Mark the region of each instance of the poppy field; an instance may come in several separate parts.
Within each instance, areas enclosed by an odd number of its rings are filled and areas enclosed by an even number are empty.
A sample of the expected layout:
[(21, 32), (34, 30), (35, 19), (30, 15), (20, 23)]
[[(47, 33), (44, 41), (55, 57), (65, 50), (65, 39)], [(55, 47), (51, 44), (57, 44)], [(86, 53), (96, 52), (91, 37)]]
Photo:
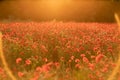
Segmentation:
[[(116, 66), (116, 61), (118, 60), (119, 50), (120, 38), (120, 34), (118, 30), (118, 25), (115, 23), (87, 23), (65, 22), (43, 22), (39, 23), (35, 22), (14, 22), (12, 23), (0, 23), (0, 31), (2, 34), (2, 39), (3, 47), (2, 47), (5, 58), (10, 69), (12, 73), (17, 80), (107, 80), (109, 76), (112, 72), (113, 70)], [(4, 70), (4, 66), (1, 60), (0, 61), (0, 80), (11, 80), (7, 73), (8, 72)], [(114, 80), (120, 80), (120, 69), (117, 74), (114, 78)]]

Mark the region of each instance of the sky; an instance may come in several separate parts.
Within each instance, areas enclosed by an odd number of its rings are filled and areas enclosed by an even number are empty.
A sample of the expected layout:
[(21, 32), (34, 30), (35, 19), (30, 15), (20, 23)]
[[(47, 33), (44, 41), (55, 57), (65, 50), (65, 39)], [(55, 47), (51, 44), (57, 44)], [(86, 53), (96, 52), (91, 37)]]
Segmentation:
[(56, 20), (61, 21), (73, 21), (92, 22), (114, 22), (114, 13), (120, 11), (120, 2), (107, 1), (103, 0), (98, 1), (94, 0), (90, 1), (88, 0), (84, 1), (80, 0), (0, 0), (0, 19), (2, 20), (6, 19), (17, 20), (27, 20), (44, 21), (48, 21), (56, 19)]

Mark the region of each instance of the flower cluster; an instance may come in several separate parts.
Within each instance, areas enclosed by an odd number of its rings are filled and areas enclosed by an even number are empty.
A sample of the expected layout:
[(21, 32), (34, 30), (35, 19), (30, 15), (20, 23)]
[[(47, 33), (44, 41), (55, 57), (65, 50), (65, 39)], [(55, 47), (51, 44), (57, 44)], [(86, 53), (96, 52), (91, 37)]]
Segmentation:
[[(19, 78), (23, 78), (23, 79), (27, 77), (27, 75), (32, 75), (34, 76), (29, 76), (29, 80), (44, 80), (48, 78), (58, 76), (58, 80), (62, 80), (64, 79), (71, 80), (73, 77), (73, 80), (78, 80), (75, 76), (71, 76), (74, 74), (78, 71), (79, 75), (85, 77), (80, 79), (83, 80), (106, 80), (111, 71), (115, 66), (115, 61), (117, 60), (118, 56), (120, 40), (120, 35), (118, 31), (117, 30), (117, 25), (113, 23), (78, 23), (70, 22), (66, 23), (60, 22), (46, 22), (40, 23), (30, 22), (28, 23), (14, 23), (0, 24), (0, 30), (3, 34), (3, 48), (7, 61), (10, 66), (10, 67), (14, 74), (18, 73), (17, 77)], [(3, 71), (0, 67), (0, 76), (3, 75)], [(60, 78), (62, 77), (63, 79)]]

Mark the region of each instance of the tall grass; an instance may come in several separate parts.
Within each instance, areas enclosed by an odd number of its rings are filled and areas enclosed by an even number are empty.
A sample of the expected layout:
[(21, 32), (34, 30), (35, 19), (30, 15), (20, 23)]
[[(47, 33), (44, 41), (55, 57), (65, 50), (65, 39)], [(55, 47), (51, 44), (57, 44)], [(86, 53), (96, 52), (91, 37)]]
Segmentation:
[[(114, 78), (117, 74), (119, 70), (120, 66), (120, 50), (119, 53), (119, 57), (117, 63), (116, 61), (116, 66), (109, 77), (108, 80), (114, 80)], [(114, 15), (118, 25), (118, 29), (120, 33), (120, 21), (117, 13), (114, 14), (116, 15)], [(120, 49), (120, 46), (119, 47)]]
[(0, 31), (0, 57), (2, 61), (4, 68), (7, 73), (12, 80), (16, 80), (15, 76), (13, 75), (11, 70), (9, 68), (4, 55), (2, 48), (2, 33)]

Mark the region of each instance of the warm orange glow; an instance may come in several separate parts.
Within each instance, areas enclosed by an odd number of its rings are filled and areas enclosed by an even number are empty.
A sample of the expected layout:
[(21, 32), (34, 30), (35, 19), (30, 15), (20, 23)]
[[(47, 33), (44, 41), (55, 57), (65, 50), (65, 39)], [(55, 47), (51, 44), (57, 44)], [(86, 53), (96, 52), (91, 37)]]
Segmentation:
[[(50, 13), (54, 13), (54, 15), (56, 15), (60, 13), (62, 9), (66, 8), (65, 7), (65, 5), (73, 3), (72, 2), (72, 0), (43, 0), (39, 2), (38, 5), (41, 5), (41, 4), (45, 6), (46, 7), (49, 12), (50, 10)], [(41, 7), (42, 6), (40, 6), (40, 7)], [(43, 11), (44, 11), (44, 10), (43, 9)], [(49, 13), (48, 12), (48, 14), (49, 14)]]
[(46, 1), (43, 1), (44, 5), (45, 3), (47, 8), (48, 6), (48, 10), (50, 10), (50, 12), (54, 12), (55, 13), (59, 12), (59, 11), (63, 4), (63, 1), (57, 0), (59, 1), (55, 0), (50, 0)]
[(55, 19), (59, 21), (61, 20), (64, 21), (69, 21), (67, 20), (74, 21), (97, 21), (113, 21), (114, 19), (113, 15), (113, 11), (115, 11), (115, 6), (109, 3), (111, 2), (103, 1), (97, 1), (91, 0), (93, 1), (71, 0), (23, 0), (10, 0), (12, 1), (7, 1), (0, 4), (0, 8), (1, 12), (0, 15), (1, 18), (5, 18), (9, 19), (9, 18), (13, 17), (13, 19), (22, 19), (24, 20), (29, 19), (33, 20), (48, 21)]

